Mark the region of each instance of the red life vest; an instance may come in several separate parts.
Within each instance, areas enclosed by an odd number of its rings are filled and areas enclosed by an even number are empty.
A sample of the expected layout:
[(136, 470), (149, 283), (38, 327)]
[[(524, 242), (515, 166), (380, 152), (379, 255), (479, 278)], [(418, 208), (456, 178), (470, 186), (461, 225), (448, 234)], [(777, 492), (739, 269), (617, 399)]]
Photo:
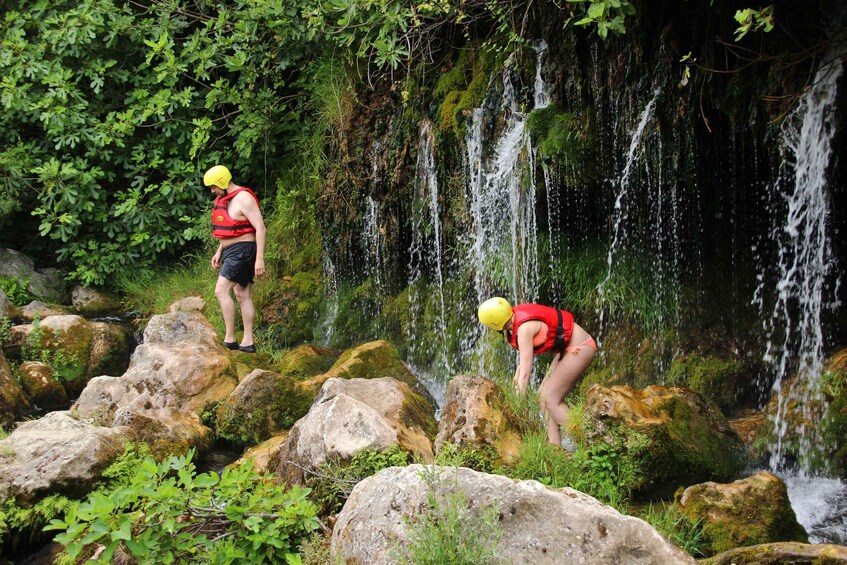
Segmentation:
[(537, 355), (551, 351), (563, 354), (565, 346), (569, 341), (573, 332), (574, 319), (570, 312), (536, 304), (520, 304), (512, 308), (513, 314), (513, 323), (511, 331), (507, 333), (507, 338), (510, 344), (514, 349), (518, 350), (517, 338), (518, 330), (523, 321), (538, 320), (546, 324), (548, 328), (546, 339), (541, 343), (534, 345), (534, 354)]
[(255, 233), (255, 229), (249, 221), (245, 220), (236, 220), (231, 217), (228, 212), (228, 203), (239, 193), (243, 191), (248, 192), (256, 201), (258, 207), (259, 203), (258, 199), (253, 191), (246, 187), (241, 187), (227, 194), (217, 197), (214, 203), (212, 213), (212, 224), (213, 236), (218, 239), (223, 239), (232, 238), (251, 233)]

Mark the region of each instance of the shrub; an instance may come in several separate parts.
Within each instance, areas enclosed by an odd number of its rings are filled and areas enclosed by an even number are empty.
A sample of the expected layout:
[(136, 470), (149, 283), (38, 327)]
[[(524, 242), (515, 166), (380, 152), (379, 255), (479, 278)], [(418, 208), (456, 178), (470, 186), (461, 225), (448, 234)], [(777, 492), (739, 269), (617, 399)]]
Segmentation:
[(296, 487), (287, 490), (274, 483), (271, 476), (257, 474), (250, 463), (227, 469), (219, 476), (213, 473), (195, 474), (191, 450), (185, 457), (171, 456), (158, 465), (152, 457), (146, 457), (137, 468), (128, 484), (108, 492), (96, 492), (77, 507), (69, 508), (64, 519), (54, 519), (46, 529), (60, 531), (55, 540), (66, 545), (66, 552), (71, 559), (87, 554), (96, 543), (105, 547), (93, 561), (105, 564), (110, 562), (118, 549), (141, 562), (170, 563), (230, 563), (234, 562), (265, 563), (296, 562), (299, 546), (318, 525), (315, 506), (306, 499), (309, 490)]
[(484, 505), (475, 510), (465, 494), (457, 489), (440, 495), (436, 493), (436, 487), (442, 476), (438, 467), (431, 467), (423, 472), (423, 478), (429, 486), (426, 511), (406, 522), (409, 545), (394, 548), (392, 552), (397, 562), (402, 564), (437, 565), (448, 563), (456, 565), (479, 565), (494, 562), (502, 532), (499, 522), (499, 511), (496, 504)]

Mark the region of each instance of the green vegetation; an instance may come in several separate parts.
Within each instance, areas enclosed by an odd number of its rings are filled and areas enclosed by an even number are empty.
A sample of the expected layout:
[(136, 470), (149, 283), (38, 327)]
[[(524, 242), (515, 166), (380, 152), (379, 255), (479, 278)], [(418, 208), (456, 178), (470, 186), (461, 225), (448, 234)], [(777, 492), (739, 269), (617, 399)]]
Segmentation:
[(692, 520), (682, 512), (675, 503), (659, 503), (655, 505), (651, 503), (639, 512), (637, 516), (648, 522), (664, 536), (678, 547), (695, 557), (704, 556), (703, 551), (704, 545), (702, 520)]
[(300, 545), (318, 526), (315, 506), (307, 500), (308, 490), (295, 487), (288, 489), (276, 485), (270, 475), (256, 475), (250, 463), (227, 469), (219, 476), (213, 473), (196, 474), (191, 459), (193, 452), (185, 456), (168, 458), (159, 465), (149, 456), (139, 463), (127, 484), (107, 492), (96, 492), (77, 506), (68, 507), (64, 518), (52, 520), (46, 529), (60, 532), (55, 539), (64, 544), (69, 558), (90, 557), (94, 544), (102, 544), (106, 549), (92, 562), (108, 564), (118, 549), (142, 562), (173, 563), (229, 563), (236, 561), (255, 563), (278, 563), (296, 559)]
[(626, 28), (624, 24), (626, 17), (634, 15), (636, 11), (630, 0), (567, 0), (572, 3), (579, 3), (584, 16), (573, 24), (582, 27), (595, 25), (597, 33), (601, 38), (606, 39), (610, 31), (616, 35), (622, 35), (626, 33)]
[(85, 332), (76, 332), (72, 338), (66, 338), (59, 344), (53, 336), (53, 332), (41, 326), (40, 320), (36, 317), (32, 323), (32, 329), (21, 349), (21, 357), (23, 361), (37, 361), (50, 366), (54, 375), (54, 379), (62, 383), (72, 383), (84, 377), (88, 366), (88, 357), (91, 335), (85, 336)]
[(348, 462), (329, 461), (323, 465), (307, 479), (307, 483), (311, 490), (310, 499), (318, 506), (321, 515), (338, 513), (355, 485), (362, 480), (386, 468), (394, 466), (407, 466), (410, 462), (410, 454), (395, 445), (386, 450), (372, 449), (359, 452)]
[(422, 472), (422, 478), (428, 484), (427, 507), (423, 513), (408, 520), (406, 526), (409, 539), (408, 545), (394, 548), (393, 557), (399, 564), (436, 565), (447, 563), (463, 565), (471, 565), (493, 563), (498, 553), (496, 548), (503, 533), (499, 523), (499, 511), (496, 504), (479, 505), (470, 501), (462, 491), (457, 489), (438, 494), (436, 490), (442, 488), (441, 483), (450, 480), (439, 467), (429, 467)]
[(13, 305), (20, 307), (29, 303), (33, 299), (28, 290), (29, 280), (12, 277), (0, 276), (0, 290), (2, 290)]
[(764, 32), (770, 32), (773, 28), (775, 23), (774, 8), (774, 4), (766, 7), (758, 9), (749, 8), (737, 10), (735, 14), (735, 19), (739, 26), (735, 31), (735, 41), (740, 41), (748, 32), (764, 30)]

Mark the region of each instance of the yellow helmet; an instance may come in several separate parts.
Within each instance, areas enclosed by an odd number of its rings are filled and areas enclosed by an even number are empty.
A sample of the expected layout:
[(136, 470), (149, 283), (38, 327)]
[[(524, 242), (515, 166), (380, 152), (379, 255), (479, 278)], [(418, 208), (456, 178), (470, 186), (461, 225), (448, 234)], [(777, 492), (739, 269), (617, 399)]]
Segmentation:
[(478, 311), (478, 317), (480, 322), (492, 329), (496, 331), (502, 331), (505, 325), (512, 318), (512, 308), (509, 302), (501, 297), (493, 297), (480, 304)]
[(229, 186), (232, 176), (229, 170), (224, 165), (216, 165), (208, 170), (204, 175), (203, 180), (205, 186), (209, 186), (213, 185), (224, 190)]

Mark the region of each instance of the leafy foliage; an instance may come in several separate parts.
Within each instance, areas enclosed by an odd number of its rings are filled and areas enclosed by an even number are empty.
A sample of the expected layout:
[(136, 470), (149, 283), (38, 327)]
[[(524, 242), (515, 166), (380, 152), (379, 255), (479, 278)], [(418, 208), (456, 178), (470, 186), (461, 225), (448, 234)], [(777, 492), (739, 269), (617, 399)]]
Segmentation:
[(52, 520), (46, 529), (60, 531), (55, 540), (66, 545), (67, 554), (74, 560), (94, 544), (101, 544), (106, 548), (93, 562), (108, 564), (119, 549), (142, 562), (171, 563), (230, 563), (237, 561), (256, 563), (296, 563), (299, 544), (318, 527), (314, 505), (306, 499), (308, 490), (295, 487), (287, 490), (275, 484), (269, 475), (257, 475), (249, 462), (244, 465), (227, 469), (219, 476), (213, 473), (196, 474), (191, 459), (193, 451), (182, 457), (171, 457), (158, 464), (149, 456), (140, 463), (128, 484), (108, 492), (96, 492), (77, 507), (69, 508), (64, 518)]
[(0, 276), (0, 287), (12, 304), (19, 307), (29, 303), (33, 299), (27, 289), (29, 282), (28, 278), (22, 281), (16, 277), (8, 277)]
[(568, 2), (584, 4), (585, 8), (583, 17), (575, 22), (574, 25), (583, 26), (596, 25), (597, 34), (605, 40), (610, 32), (617, 35), (623, 35), (626, 31), (624, 23), (626, 17), (634, 15), (636, 11), (630, 0), (568, 0)]
[(372, 449), (359, 452), (348, 462), (330, 461), (322, 465), (308, 480), (308, 484), (312, 490), (310, 497), (319, 507), (320, 515), (338, 513), (355, 485), (362, 480), (388, 467), (409, 465), (410, 459), (410, 454), (395, 445), (386, 450)]
[(735, 16), (735, 20), (739, 23), (739, 27), (734, 32), (736, 41), (740, 40), (749, 32), (763, 30), (769, 33), (773, 28), (775, 23), (774, 8), (774, 4), (764, 8), (756, 9), (748, 8), (736, 11)]

